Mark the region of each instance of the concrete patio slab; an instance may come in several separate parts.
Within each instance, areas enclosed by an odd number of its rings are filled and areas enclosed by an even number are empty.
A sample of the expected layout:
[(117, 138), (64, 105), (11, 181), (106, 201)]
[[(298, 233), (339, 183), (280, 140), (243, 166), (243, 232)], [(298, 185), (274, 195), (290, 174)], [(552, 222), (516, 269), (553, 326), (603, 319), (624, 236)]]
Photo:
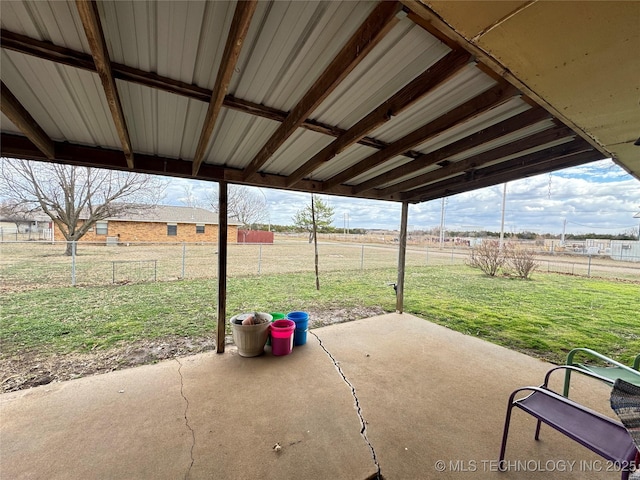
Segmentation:
[[(232, 347), (223, 356), (212, 352), (151, 365), (0, 395), (0, 478), (27, 479), (363, 479), (375, 477), (379, 468), (384, 479), (514, 478), (611, 479), (620, 477), (613, 466), (561, 435), (543, 427), (540, 442), (533, 441), (534, 421), (515, 411), (506, 456), (514, 464), (507, 472), (497, 473), (497, 459), (508, 394), (518, 386), (540, 384), (549, 364), (408, 315), (391, 314), (312, 330), (305, 346), (295, 348), (291, 355), (276, 358), (269, 353), (255, 358), (241, 358)], [(575, 378), (570, 395), (592, 407), (613, 415), (608, 405), (609, 390), (605, 385)]]

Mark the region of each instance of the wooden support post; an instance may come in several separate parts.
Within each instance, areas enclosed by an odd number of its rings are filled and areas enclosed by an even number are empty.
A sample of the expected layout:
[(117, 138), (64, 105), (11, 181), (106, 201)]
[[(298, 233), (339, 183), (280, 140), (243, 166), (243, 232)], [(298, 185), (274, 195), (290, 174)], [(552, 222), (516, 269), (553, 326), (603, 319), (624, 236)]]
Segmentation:
[(217, 334), (216, 349), (217, 353), (224, 353), (225, 348), (226, 330), (226, 302), (227, 280), (227, 251), (228, 241), (227, 237), (228, 231), (228, 206), (227, 183), (222, 180), (219, 184), (219, 217), (218, 221), (219, 225), (218, 238), (218, 293)]
[(402, 207), (400, 231), (399, 242), (398, 267), (398, 272), (396, 296), (396, 313), (403, 313), (404, 303), (404, 283), (405, 275), (406, 253), (407, 230), (408, 212), (408, 202), (403, 202)]

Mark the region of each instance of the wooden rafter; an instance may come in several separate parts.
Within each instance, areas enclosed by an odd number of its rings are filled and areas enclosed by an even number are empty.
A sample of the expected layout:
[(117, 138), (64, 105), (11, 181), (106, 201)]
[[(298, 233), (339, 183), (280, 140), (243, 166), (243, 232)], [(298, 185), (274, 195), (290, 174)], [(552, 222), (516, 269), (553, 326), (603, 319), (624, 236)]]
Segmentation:
[(285, 120), (278, 128), (245, 169), (244, 178), (245, 180), (257, 172), (286, 140), (338, 85), (366, 56), (391, 29), (398, 22), (397, 15), (402, 6), (397, 2), (384, 2), (379, 3), (330, 64), (291, 111)]
[(394, 95), (373, 110), (291, 174), (288, 179), (288, 185), (292, 185), (317, 168), (366, 135), (422, 98), (429, 92), (452, 76), (468, 63), (470, 55), (461, 49), (452, 51), (404, 87)]
[(327, 180), (324, 181), (325, 188), (329, 189), (361, 174), (415, 146), (421, 144), (456, 125), (478, 116), (504, 102), (517, 94), (517, 90), (510, 85), (498, 84), (498, 85), (473, 98), (440, 117), (434, 120), (392, 143), (388, 147), (373, 154)]
[[(89, 71), (97, 72), (91, 55), (2, 29), (0, 41), (1, 47), (7, 49), (57, 63)], [(118, 63), (112, 61), (111, 66), (114, 78), (144, 86), (161, 90), (174, 94), (209, 103), (212, 97), (212, 90)], [(227, 94), (222, 102), (225, 108), (276, 121), (283, 122), (287, 116), (287, 112), (239, 98)], [(299, 127), (312, 131), (335, 137), (342, 135), (346, 130), (306, 118)], [(385, 148), (388, 144), (377, 139), (365, 136), (356, 143), (378, 149)], [(409, 151), (404, 154), (409, 158), (416, 158), (420, 153)]]
[(562, 126), (557, 127), (542, 131), (515, 142), (511, 142), (459, 161), (450, 163), (437, 169), (412, 178), (378, 191), (379, 195), (386, 196), (414, 189), (422, 185), (438, 181), (453, 175), (458, 175), (468, 171), (477, 169), (502, 158), (562, 139), (570, 140), (572, 132), (568, 127)]
[(205, 152), (208, 145), (225, 96), (246, 35), (257, 4), (257, 0), (238, 1), (226, 43), (221, 63), (211, 97), (193, 162), (193, 176), (197, 175), (199, 169), (204, 159)]
[(129, 168), (134, 168), (133, 150), (120, 99), (116, 86), (105, 40), (96, 5), (94, 1), (86, 0), (77, 0), (76, 5), (90, 47), (97, 72), (100, 78), (117, 132), (120, 139), (125, 157)]
[(556, 170), (562, 168), (563, 160), (580, 163), (584, 163), (602, 158), (601, 154), (581, 139), (577, 139), (570, 143), (559, 145), (535, 152), (482, 168), (469, 171), (461, 183), (460, 178), (451, 178), (399, 194), (400, 198), (404, 201), (425, 201), (469, 190), (497, 184), (513, 179), (512, 172), (518, 172), (518, 177), (522, 177), (523, 171), (527, 176)]
[(29, 113), (3, 82), (0, 82), (1, 96), (1, 111), (48, 159), (53, 159), (55, 155), (54, 143), (51, 139), (36, 121)]
[(415, 159), (357, 185), (352, 188), (355, 195), (414, 173), (430, 166), (445, 162), (447, 158), (496, 139), (551, 117), (544, 109), (538, 107), (523, 112), (447, 145), (437, 150), (421, 155)]

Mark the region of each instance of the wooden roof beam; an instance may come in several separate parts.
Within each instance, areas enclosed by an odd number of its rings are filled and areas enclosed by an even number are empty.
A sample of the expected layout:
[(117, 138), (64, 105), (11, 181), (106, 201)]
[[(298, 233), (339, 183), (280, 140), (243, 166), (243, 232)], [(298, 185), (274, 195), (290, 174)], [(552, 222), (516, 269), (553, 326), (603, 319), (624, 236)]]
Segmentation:
[[(56, 45), (2, 29), (0, 43), (0, 47), (57, 63), (94, 72), (97, 72), (91, 55)], [(205, 88), (118, 63), (112, 61), (111, 66), (113, 75), (117, 79), (151, 88), (162, 90), (166, 92), (209, 103), (212, 97), (212, 91)], [(283, 123), (289, 113), (274, 108), (237, 98), (228, 94), (223, 99), (223, 107)], [(335, 137), (342, 135), (346, 130), (306, 118), (299, 127), (312, 131)], [(357, 143), (374, 148), (379, 149), (386, 147), (388, 143), (366, 136), (360, 139)], [(416, 158), (420, 153), (411, 151), (404, 154), (409, 158)]]
[(419, 100), (443, 82), (452, 76), (468, 63), (470, 56), (466, 51), (459, 49), (450, 52), (403, 88), (364, 117), (341, 135), (334, 141), (319, 152), (290, 175), (287, 182), (289, 186), (294, 184), (324, 163), (328, 161), (366, 135)]
[(393, 142), (386, 148), (375, 153), (336, 175), (324, 181), (325, 188), (330, 189), (371, 169), (402, 153), (407, 150), (423, 143), (456, 125), (471, 119), (505, 102), (518, 93), (515, 88), (507, 84), (499, 84), (475, 97), (450, 111), (444, 115), (415, 130), (407, 135)]
[(458, 175), (468, 171), (477, 169), (493, 161), (522, 152), (540, 145), (544, 145), (564, 138), (568, 139), (574, 135), (571, 129), (563, 125), (543, 131), (517, 141), (509, 143), (447, 165), (383, 189), (377, 191), (382, 197), (413, 189), (426, 184), (438, 181), (453, 175)]
[(128, 167), (133, 170), (134, 165), (133, 150), (120, 99), (115, 83), (104, 35), (100, 21), (96, 3), (90, 0), (76, 0), (77, 9), (90, 47), (97, 72), (100, 78), (117, 132), (120, 139)]
[(278, 128), (258, 153), (245, 168), (244, 175), (245, 180), (257, 173), (260, 169), (277, 150), (327, 97), (340, 83), (367, 55), (392, 28), (399, 21), (397, 15), (402, 8), (400, 2), (393, 2), (381, 1), (368, 17), (302, 98), (290, 112), (285, 120)]
[(206, 150), (208, 146), (233, 73), (238, 59), (254, 13), (257, 5), (257, 0), (246, 0), (237, 3), (229, 33), (226, 42), (222, 59), (206, 115), (193, 162), (193, 175), (196, 176), (203, 161)]
[(422, 169), (439, 163), (452, 156), (501, 137), (551, 117), (543, 108), (534, 108), (516, 115), (445, 146), (437, 150), (421, 155), (415, 159), (357, 185), (353, 187), (353, 191), (357, 194), (377, 187), (414, 173)]
[[(286, 176), (261, 173), (257, 175), (249, 182), (243, 182), (242, 178), (243, 170), (204, 163), (201, 167), (197, 177), (192, 176), (192, 162), (187, 160), (137, 153), (134, 172), (185, 178), (193, 178), (204, 181), (225, 181), (233, 183), (306, 192), (322, 193), (322, 182), (310, 181), (302, 181), (294, 187), (288, 188), (285, 183)], [(54, 141), (56, 156), (51, 161), (57, 163), (65, 163), (82, 166), (130, 171), (125, 159), (120, 150), (111, 149)], [(24, 136), (5, 133), (0, 133), (0, 155), (8, 157), (45, 161), (49, 160), (31, 141)], [(350, 188), (346, 187), (338, 187), (333, 193), (343, 196), (351, 196)], [(375, 199), (374, 194), (367, 198)]]
[(525, 155), (483, 168), (466, 172), (467, 178), (462, 183), (459, 178), (451, 178), (422, 187), (402, 193), (398, 196), (404, 201), (415, 202), (422, 202), (501, 183), (526, 176), (539, 174), (566, 168), (564, 161), (578, 162), (580, 164), (602, 159), (602, 155), (581, 139), (575, 139), (573, 142), (552, 147)]
[(54, 143), (51, 139), (36, 121), (23, 106), (4, 83), (0, 81), (1, 97), (1, 111), (48, 159), (53, 159), (55, 155)]

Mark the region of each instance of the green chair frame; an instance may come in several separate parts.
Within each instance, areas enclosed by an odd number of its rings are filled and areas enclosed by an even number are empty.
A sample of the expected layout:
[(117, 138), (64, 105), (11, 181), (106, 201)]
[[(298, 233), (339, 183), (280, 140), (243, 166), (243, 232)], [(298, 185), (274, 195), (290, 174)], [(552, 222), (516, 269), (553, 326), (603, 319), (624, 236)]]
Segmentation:
[[(625, 381), (634, 385), (640, 386), (640, 354), (637, 355), (631, 367), (620, 363), (596, 351), (586, 348), (575, 348), (568, 353), (566, 361), (566, 365), (572, 366), (598, 375), (609, 379), (612, 383), (620, 377)], [(608, 365), (602, 366), (590, 365), (574, 361), (575, 354), (582, 354), (596, 358)], [(571, 377), (571, 369), (566, 369), (563, 396), (568, 397)]]

